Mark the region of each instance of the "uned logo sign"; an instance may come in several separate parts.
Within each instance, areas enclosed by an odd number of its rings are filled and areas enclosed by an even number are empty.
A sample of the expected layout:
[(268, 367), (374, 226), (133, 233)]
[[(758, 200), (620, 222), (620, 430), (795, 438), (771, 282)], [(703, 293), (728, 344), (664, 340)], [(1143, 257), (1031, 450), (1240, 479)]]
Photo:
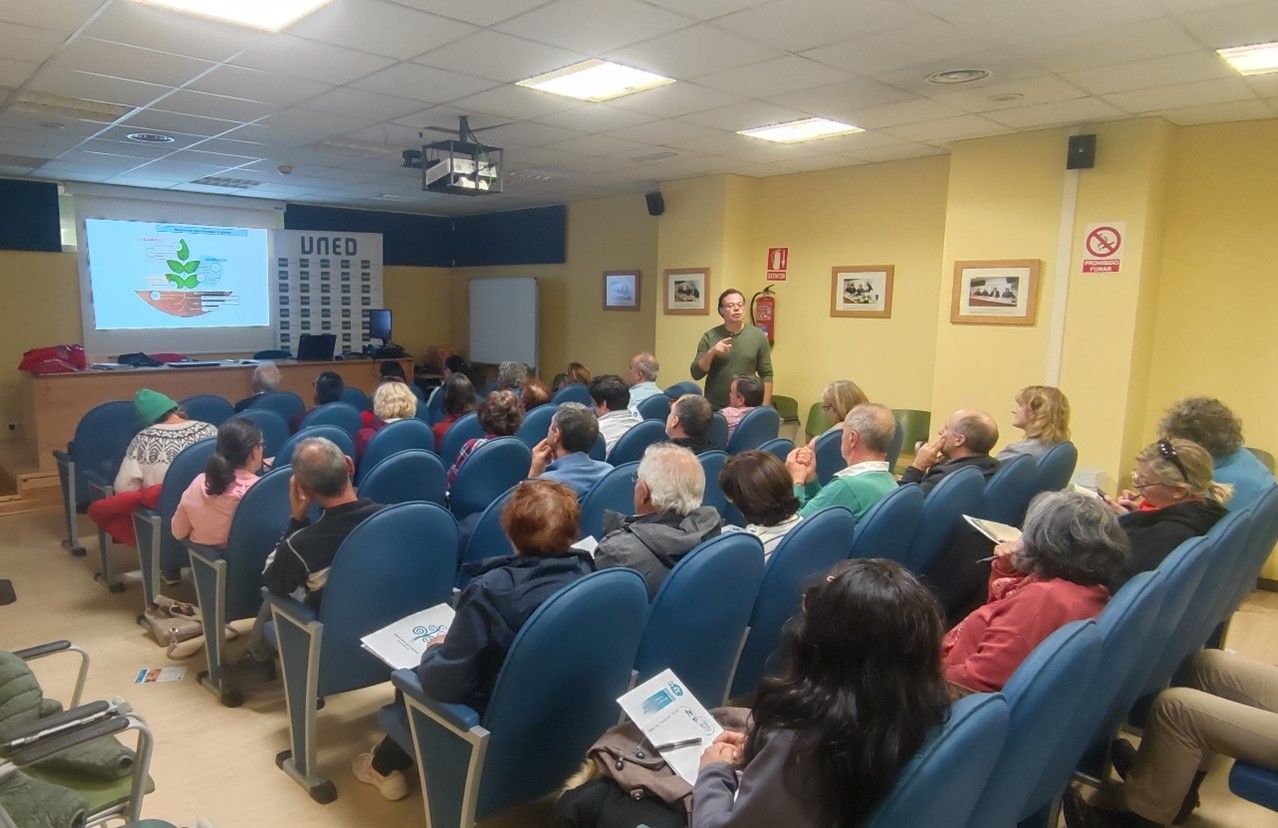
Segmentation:
[(301, 235), (300, 240), (300, 255), (315, 255), (319, 256), (332, 255), (356, 256), (358, 249), (355, 237)]

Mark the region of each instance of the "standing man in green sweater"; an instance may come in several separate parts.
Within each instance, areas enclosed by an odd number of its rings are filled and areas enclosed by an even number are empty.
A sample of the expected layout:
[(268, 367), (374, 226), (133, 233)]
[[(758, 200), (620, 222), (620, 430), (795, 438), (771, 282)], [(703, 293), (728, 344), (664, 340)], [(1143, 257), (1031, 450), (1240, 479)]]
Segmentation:
[(770, 347), (763, 329), (745, 323), (746, 300), (740, 290), (729, 288), (719, 295), (718, 310), (724, 322), (706, 332), (699, 342), (695, 358), (690, 367), (693, 380), (705, 379), (705, 397), (718, 409), (728, 405), (729, 390), (733, 377), (738, 374), (757, 374), (763, 382), (763, 405), (771, 405), (773, 385), (773, 373), (770, 354)]

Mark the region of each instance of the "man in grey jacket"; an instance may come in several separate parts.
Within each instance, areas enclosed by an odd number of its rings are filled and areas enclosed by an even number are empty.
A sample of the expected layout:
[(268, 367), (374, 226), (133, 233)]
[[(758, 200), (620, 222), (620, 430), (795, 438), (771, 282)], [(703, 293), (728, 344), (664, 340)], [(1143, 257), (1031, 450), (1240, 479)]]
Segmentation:
[(639, 466), (634, 494), (635, 515), (628, 517), (609, 511), (604, 514), (604, 535), (595, 553), (595, 563), (598, 569), (617, 566), (627, 566), (639, 572), (647, 583), (649, 600), (653, 599), (665, 578), (678, 560), (700, 543), (718, 534), (722, 523), (721, 517), (713, 507), (701, 505), (705, 486), (704, 470), (690, 449), (670, 443), (658, 443), (647, 447)]

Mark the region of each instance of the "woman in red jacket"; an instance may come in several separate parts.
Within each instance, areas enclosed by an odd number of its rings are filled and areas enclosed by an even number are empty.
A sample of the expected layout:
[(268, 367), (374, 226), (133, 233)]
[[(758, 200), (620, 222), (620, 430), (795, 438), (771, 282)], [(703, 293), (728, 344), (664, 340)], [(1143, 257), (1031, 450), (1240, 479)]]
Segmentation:
[(958, 693), (999, 691), (1028, 654), (1054, 631), (1069, 622), (1097, 616), (1111, 597), (1107, 586), (1124, 568), (1131, 545), (1113, 513), (1096, 496), (1066, 491), (1041, 494), (1031, 505), (1021, 540), (995, 546), (996, 559), (991, 566), (988, 603), (969, 615), (946, 635), (943, 646), (945, 676)]

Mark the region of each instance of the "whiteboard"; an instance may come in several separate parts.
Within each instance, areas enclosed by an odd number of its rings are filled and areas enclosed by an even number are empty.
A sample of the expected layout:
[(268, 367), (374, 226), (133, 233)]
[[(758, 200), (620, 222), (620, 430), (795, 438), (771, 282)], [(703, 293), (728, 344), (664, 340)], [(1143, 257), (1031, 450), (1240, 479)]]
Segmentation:
[(475, 278), (469, 281), (469, 361), (477, 363), (499, 363), (505, 361), (518, 361), (535, 368), (538, 363), (538, 287), (535, 277)]

